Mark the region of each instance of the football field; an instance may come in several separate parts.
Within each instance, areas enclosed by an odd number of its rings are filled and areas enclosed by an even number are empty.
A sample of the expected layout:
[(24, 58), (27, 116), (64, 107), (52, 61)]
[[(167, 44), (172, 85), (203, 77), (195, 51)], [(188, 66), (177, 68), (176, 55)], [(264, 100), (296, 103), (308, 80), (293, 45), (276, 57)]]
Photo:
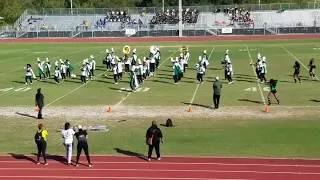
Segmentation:
[[(23, 129), (22, 133), (33, 133), (34, 129), (39, 121), (32, 118), (37, 115), (34, 109), (34, 98), (37, 88), (41, 88), (45, 97), (44, 122), (52, 134), (52, 152), (57, 153), (63, 152), (59, 134), (54, 132), (67, 120), (74, 124), (91, 125), (108, 125), (111, 131), (103, 135), (93, 135), (93, 145), (94, 153), (109, 154), (116, 153), (114, 149), (121, 138), (120, 147), (143, 153), (143, 149), (137, 143), (143, 141), (145, 130), (149, 125), (149, 121), (156, 119), (164, 123), (166, 118), (171, 118), (180, 125), (176, 128), (163, 130), (172, 137), (168, 146), (163, 149), (168, 154), (248, 156), (309, 157), (320, 157), (316, 150), (320, 145), (316, 140), (319, 127), (320, 103), (319, 91), (320, 87), (319, 73), (315, 79), (309, 78), (309, 59), (314, 58), (317, 66), (320, 53), (320, 40), (268, 40), (264, 41), (236, 41), (148, 43), (50, 43), (43, 44), (31, 43), (16, 43), (0, 44), (0, 110), (4, 128), (2, 139), (18, 136), (9, 129), (14, 126)], [(129, 87), (129, 77), (127, 73), (118, 84), (114, 84), (112, 72), (108, 72), (102, 62), (105, 57), (105, 50), (113, 48), (117, 56), (123, 56), (122, 48), (126, 45), (137, 49), (138, 60), (149, 55), (150, 46), (155, 45), (160, 47), (161, 54), (160, 67), (155, 77), (150, 77), (138, 89), (136, 93), (128, 92)], [(58, 85), (52, 78), (39, 81), (39, 77), (32, 85), (25, 85), (25, 72), (24, 68), (29, 62), (37, 76), (37, 56), (43, 61), (48, 57), (52, 65), (59, 59), (67, 59), (76, 68), (72, 73), (78, 77), (66, 79)], [(266, 57), (267, 70), (266, 79), (279, 79), (278, 94), (281, 103), (279, 106), (273, 96), (270, 113), (263, 113), (269, 90), (269, 86), (257, 82), (254, 68), (249, 64), (256, 62), (258, 53)], [(172, 76), (173, 72), (171, 58), (179, 56), (181, 46), (188, 46), (190, 54), (189, 66), (182, 80), (178, 85), (174, 84)], [(83, 86), (80, 80), (80, 71), (79, 66), (90, 55), (94, 55), (97, 66), (95, 73), (96, 77)], [(31, 153), (33, 149), (32, 139), (24, 137), (18, 139), (15, 144), (4, 143), (1, 152)], [(234, 71), (234, 84), (229, 85), (224, 78), (221, 62), (228, 48)], [(197, 72), (195, 65), (205, 49), (210, 63), (202, 84), (198, 84), (196, 77)], [(220, 109), (216, 110), (212, 109), (212, 87), (215, 77), (220, 77), (223, 84)], [(300, 72), (302, 83), (294, 83), (293, 76), (293, 66), (296, 60), (301, 64)], [(126, 132), (122, 132), (123, 129), (130, 129), (130, 138)], [(182, 149), (176, 143), (184, 145), (190, 148)], [(216, 139), (214, 143), (207, 145), (211, 138)], [(305, 139), (296, 135), (297, 130)], [(109, 143), (101, 143), (105, 138)], [(235, 151), (241, 147), (244, 151)], [(209, 149), (201, 149), (205, 145)], [(107, 113), (109, 107), (113, 110)], [(191, 106), (193, 112), (188, 112)], [(271, 151), (265, 151), (269, 146)], [(283, 133), (279, 135), (278, 129)], [(269, 138), (257, 138), (262, 137), (269, 136)], [(113, 147), (102, 148), (109, 145)], [(309, 127), (315, 128), (310, 131)], [(132, 137), (141, 136), (137, 139)]]

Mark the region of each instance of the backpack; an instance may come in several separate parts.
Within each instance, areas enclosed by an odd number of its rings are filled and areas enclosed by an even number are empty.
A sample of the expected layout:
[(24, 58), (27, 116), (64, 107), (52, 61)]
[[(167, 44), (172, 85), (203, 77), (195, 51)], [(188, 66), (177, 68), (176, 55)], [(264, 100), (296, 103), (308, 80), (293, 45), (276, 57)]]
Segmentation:
[(166, 122), (166, 126), (169, 127), (173, 127), (173, 124), (171, 119), (169, 118)]
[(38, 130), (35, 135), (35, 143), (38, 144), (42, 144), (44, 142), (44, 138), (42, 136), (42, 131), (38, 132)]

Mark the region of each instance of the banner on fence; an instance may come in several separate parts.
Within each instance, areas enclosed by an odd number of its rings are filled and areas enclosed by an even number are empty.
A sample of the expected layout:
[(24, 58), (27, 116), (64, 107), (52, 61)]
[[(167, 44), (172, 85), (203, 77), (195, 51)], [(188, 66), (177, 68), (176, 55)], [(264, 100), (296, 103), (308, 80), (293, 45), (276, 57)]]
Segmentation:
[(134, 35), (136, 33), (135, 29), (126, 29), (125, 31), (126, 35)]
[(225, 34), (231, 34), (232, 32), (232, 28), (222, 28), (222, 33)]

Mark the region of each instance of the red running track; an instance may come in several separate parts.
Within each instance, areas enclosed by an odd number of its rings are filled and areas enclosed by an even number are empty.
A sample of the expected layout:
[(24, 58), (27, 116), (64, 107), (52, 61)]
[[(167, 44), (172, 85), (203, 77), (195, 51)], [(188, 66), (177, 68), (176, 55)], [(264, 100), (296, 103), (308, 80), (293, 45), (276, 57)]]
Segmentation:
[(320, 160), (296, 159), (270, 159), (248, 158), (236, 158), (184, 157), (164, 157), (161, 161), (153, 160), (149, 162), (137, 157), (119, 156), (92, 156), (94, 167), (90, 168), (86, 166), (85, 157), (81, 157), (83, 164), (78, 167), (64, 165), (64, 157), (54, 156), (49, 157), (49, 166), (37, 165), (34, 162), (35, 156), (0, 156), (0, 179), (15, 180), (35, 180), (42, 179), (51, 180), (72, 179), (93, 180), (97, 179), (132, 180), (206, 180), (226, 179), (231, 180), (314, 180), (320, 180)]

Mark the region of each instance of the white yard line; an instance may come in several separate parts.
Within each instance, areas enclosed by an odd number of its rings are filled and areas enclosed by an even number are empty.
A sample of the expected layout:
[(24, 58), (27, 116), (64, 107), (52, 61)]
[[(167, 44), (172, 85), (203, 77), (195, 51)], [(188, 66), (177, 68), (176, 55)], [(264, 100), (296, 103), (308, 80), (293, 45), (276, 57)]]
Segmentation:
[[(77, 51), (67, 54), (55, 57), (51, 58), (51, 60), (63, 57), (64, 56), (66, 56), (81, 52), (87, 50), (87, 49), (88, 48)], [(5, 73), (0, 74), (0, 76), (1, 76), (14, 72), (24, 69), (22, 68), (18, 68), (20, 69), (16, 69)], [(33, 63), (36, 64), (38, 63)], [(24, 57), (26, 57), (25, 55)]]
[(137, 176), (133, 177), (124, 176), (126, 177), (117, 176), (119, 177), (104, 176), (106, 177), (100, 176), (95, 176), (97, 177), (91, 176), (86, 177), (84, 176), (43, 176), (0, 176), (0, 178), (4, 178), (8, 179), (17, 178), (25, 179), (25, 178), (44, 179), (85, 179), (117, 179), (140, 180), (179, 180), (183, 180), (181, 179), (188, 180), (253, 180), (251, 179), (226, 179), (208, 178), (184, 178), (186, 177), (180, 178), (160, 177), (144, 177), (146, 176), (141, 177)]
[[(200, 85), (201, 84), (197, 84), (196, 88), (193, 95), (191, 100), (189, 104), (189, 107), (191, 107), (195, 97), (197, 93), (198, 89)], [(209, 61), (211, 56), (213, 52), (215, 47), (213, 47), (210, 54), (209, 53), (208, 61)]]
[[(113, 106), (116, 107), (118, 106), (132, 94), (132, 92), (130, 92), (126, 94), (126, 96), (121, 99), (118, 103)], [(169, 59), (176, 53), (179, 49), (175, 51), (173, 52), (175, 53), (173, 53), (166, 59), (160, 64), (158, 68), (159, 68)]]
[[(0, 55), (5, 55), (14, 53), (24, 51), (29, 50), (31, 49), (20, 49), (15, 51), (9, 52), (4, 52), (6, 53), (0, 52)], [(0, 60), (0, 62), (1, 62), (1, 61)]]
[[(257, 82), (259, 89), (262, 100), (264, 105), (266, 105), (265, 96), (264, 98), (263, 92), (261, 88), (261, 86), (259, 82), (259, 78), (258, 80), (257, 75), (253, 65), (251, 66), (252, 68), (254, 73), (257, 80)], [(250, 59), (251, 64), (255, 64), (254, 63), (251, 56), (248, 46), (246, 46), (247, 51)]]
[[(282, 48), (290, 55), (296, 60), (309, 72), (309, 68), (308, 68), (295, 56), (289, 51), (281, 45)], [(320, 79), (316, 76), (315, 76), (318, 81), (320, 81)]]

